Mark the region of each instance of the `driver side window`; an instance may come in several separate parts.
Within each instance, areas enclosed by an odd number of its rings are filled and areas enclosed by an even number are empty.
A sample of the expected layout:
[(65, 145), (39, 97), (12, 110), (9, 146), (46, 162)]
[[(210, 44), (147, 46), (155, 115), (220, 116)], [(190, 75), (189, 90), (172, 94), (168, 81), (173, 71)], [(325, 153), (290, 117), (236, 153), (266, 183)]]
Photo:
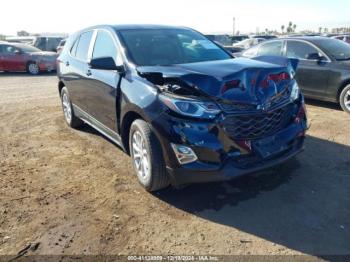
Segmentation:
[(103, 30), (99, 30), (97, 36), (94, 47), (93, 51), (92, 58), (109, 57), (112, 57), (114, 60), (116, 64), (117, 62), (117, 49), (115, 44), (111, 36), (108, 32)]
[(287, 51), (286, 53), (288, 58), (295, 58), (302, 59), (306, 60), (312, 54), (319, 54), (319, 51), (315, 48), (309, 44), (299, 41), (288, 41), (287, 44)]

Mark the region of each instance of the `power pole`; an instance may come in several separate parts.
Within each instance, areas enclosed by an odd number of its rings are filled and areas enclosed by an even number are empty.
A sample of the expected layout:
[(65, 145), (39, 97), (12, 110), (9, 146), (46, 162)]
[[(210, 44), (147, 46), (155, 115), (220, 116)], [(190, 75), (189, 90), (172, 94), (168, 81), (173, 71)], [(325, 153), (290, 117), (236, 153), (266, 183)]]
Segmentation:
[(235, 30), (236, 32), (235, 28), (235, 26), (236, 20), (235, 22), (235, 17), (233, 17), (233, 35), (235, 35)]

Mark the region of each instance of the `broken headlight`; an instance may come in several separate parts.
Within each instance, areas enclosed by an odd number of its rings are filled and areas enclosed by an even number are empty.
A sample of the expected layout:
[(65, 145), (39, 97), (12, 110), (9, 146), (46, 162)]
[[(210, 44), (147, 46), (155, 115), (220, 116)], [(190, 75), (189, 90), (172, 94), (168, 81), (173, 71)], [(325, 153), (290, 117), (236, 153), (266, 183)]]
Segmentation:
[(162, 94), (158, 96), (162, 102), (169, 108), (174, 111), (180, 114), (192, 117), (200, 118), (213, 119), (221, 111), (216, 104), (212, 102), (202, 101), (191, 99), (180, 98), (164, 95)]

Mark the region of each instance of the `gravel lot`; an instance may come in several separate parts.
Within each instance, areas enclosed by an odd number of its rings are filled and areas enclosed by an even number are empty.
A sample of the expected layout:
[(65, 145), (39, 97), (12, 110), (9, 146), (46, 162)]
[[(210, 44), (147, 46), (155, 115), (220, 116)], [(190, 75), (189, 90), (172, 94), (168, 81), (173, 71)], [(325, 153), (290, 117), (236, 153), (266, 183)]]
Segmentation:
[(215, 255), (238, 254), (305, 254), (319, 257), (323, 255), (350, 254), (350, 116), (340, 110), (336, 105), (311, 101), (307, 105), (311, 125), (306, 142), (306, 150), (296, 158), (279, 167), (230, 182), (194, 185), (178, 190), (170, 188), (154, 194), (147, 193), (138, 184), (129, 157), (115, 145), (88, 126), (75, 130), (68, 128), (64, 121), (57, 92), (57, 79), (55, 75), (45, 75), (34, 77), (23, 74), (0, 74), (0, 255), (13, 255), (31, 243), (40, 243), (33, 254), (209, 254)]

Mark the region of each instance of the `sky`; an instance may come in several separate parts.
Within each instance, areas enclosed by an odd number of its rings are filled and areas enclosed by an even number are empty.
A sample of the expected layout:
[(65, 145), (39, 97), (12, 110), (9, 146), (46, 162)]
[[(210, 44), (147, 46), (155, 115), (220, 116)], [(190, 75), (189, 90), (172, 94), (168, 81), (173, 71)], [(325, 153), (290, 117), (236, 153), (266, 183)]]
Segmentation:
[(138, 23), (176, 25), (191, 27), (204, 33), (232, 33), (233, 16), (236, 21), (236, 29), (243, 33), (255, 32), (258, 27), (262, 32), (266, 28), (280, 30), (282, 24), (286, 25), (290, 20), (297, 25), (297, 30), (303, 30), (307, 29), (316, 30), (320, 27), (326, 27), (331, 28), (335, 27), (350, 26), (350, 0), (286, 0), (282, 1), (274, 0), (144, 0), (62, 0), (55, 1), (41, 0), (17, 0), (15, 1), (2, 1), (0, 8), (0, 34), (15, 35), (17, 31), (24, 30), (32, 33), (53, 32), (60, 32), (71, 33), (88, 26), (100, 24), (134, 24)]

